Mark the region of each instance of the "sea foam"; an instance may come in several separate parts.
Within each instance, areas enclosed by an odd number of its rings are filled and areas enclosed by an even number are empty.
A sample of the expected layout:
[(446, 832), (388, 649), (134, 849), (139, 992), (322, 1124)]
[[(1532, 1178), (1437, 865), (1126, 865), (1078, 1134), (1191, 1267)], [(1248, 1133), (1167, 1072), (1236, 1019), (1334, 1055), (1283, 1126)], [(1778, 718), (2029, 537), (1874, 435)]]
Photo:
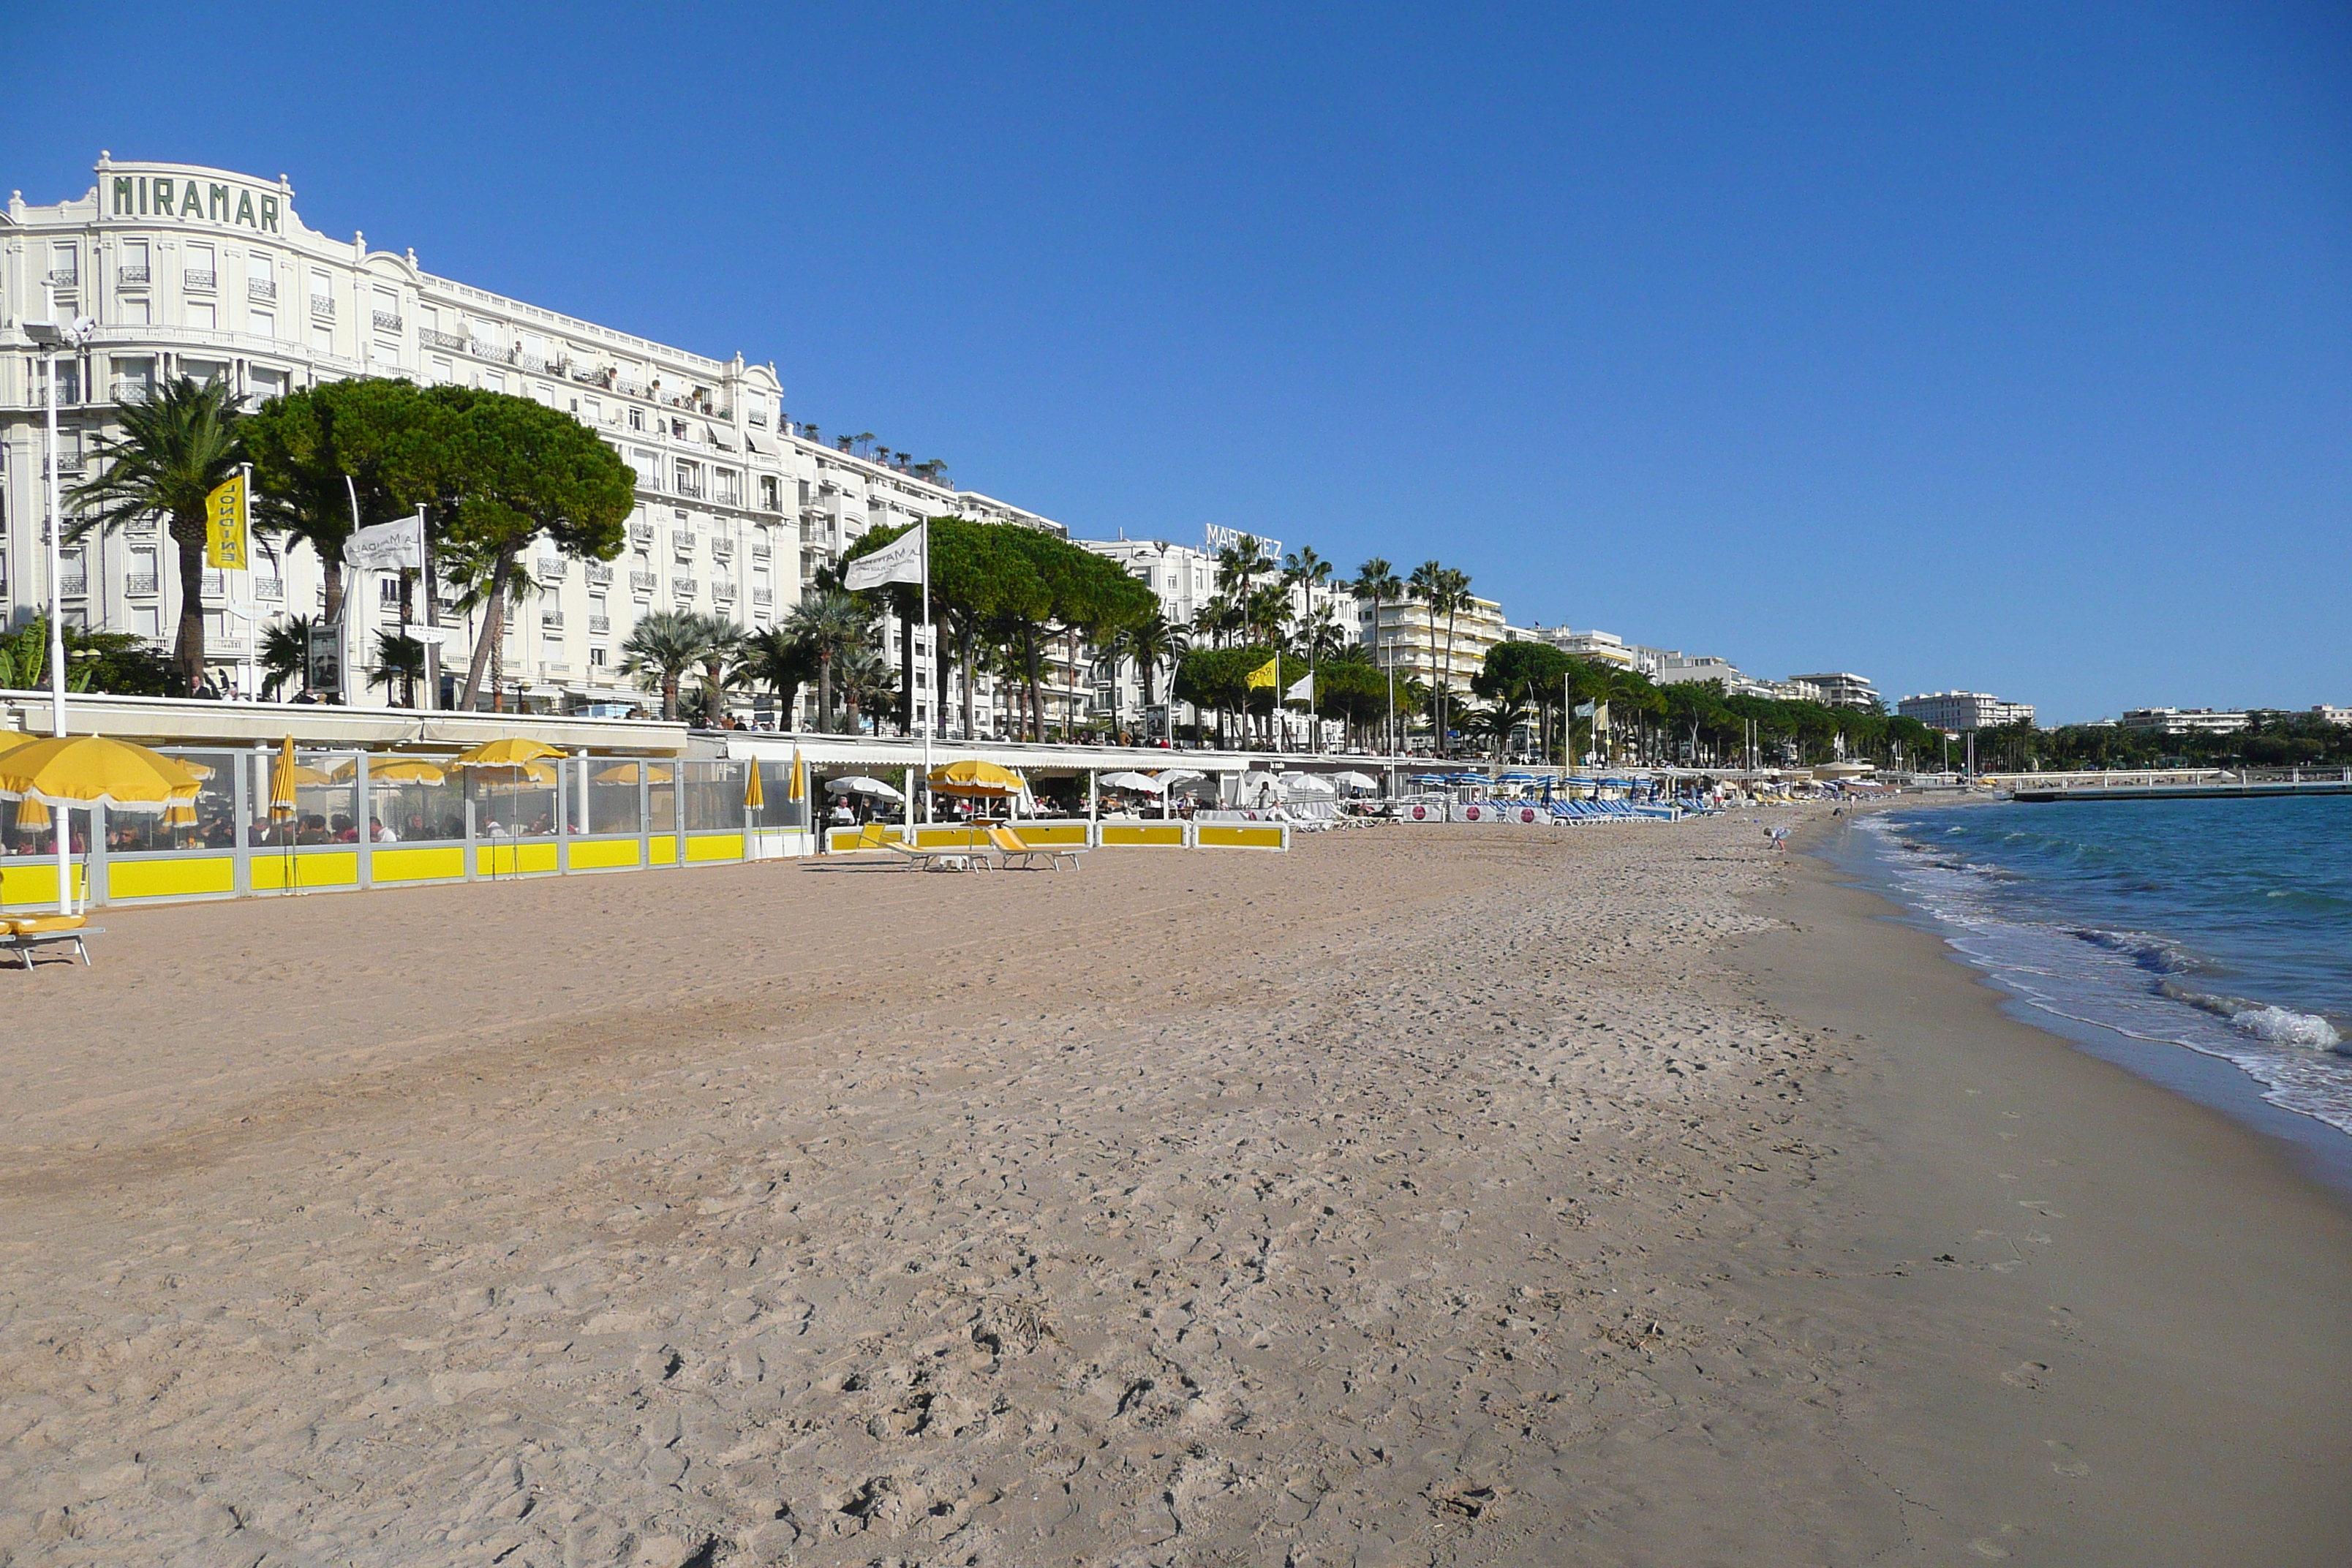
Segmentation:
[(2319, 1050), (2336, 1050), (2344, 1044), (2340, 1033), (2325, 1018), (2273, 1005), (2265, 1005), (2234, 1013), (2231, 1021), (2237, 1029), (2267, 1042)]

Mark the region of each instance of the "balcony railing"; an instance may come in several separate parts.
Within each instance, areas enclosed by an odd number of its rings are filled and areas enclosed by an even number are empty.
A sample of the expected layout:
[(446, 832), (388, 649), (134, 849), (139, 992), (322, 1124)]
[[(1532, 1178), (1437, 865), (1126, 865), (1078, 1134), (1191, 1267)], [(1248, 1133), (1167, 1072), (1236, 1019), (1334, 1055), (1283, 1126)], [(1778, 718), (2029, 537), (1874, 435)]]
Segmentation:
[(393, 332), (401, 331), (404, 319), (396, 312), (376, 310), (372, 312), (372, 323), (376, 330)]
[(470, 339), (466, 351), (478, 357), (503, 363), (512, 363), (515, 358), (515, 351), (510, 348), (502, 348), (477, 339)]
[(152, 573), (129, 574), (125, 580), (125, 590), (128, 595), (138, 596), (154, 595), (159, 590), (159, 580), (157, 574)]
[(225, 573), (218, 571), (207, 571), (201, 574), (200, 591), (206, 597), (219, 597), (226, 592)]
[(248, 299), (253, 301), (268, 303), (277, 300), (278, 289), (274, 281), (258, 279), (248, 279), (247, 288)]
[(53, 268), (46, 274), (45, 282), (51, 287), (64, 289), (77, 288), (79, 283), (79, 273), (77, 268)]
[(563, 611), (549, 609), (541, 611), (540, 618), (542, 631), (562, 631), (565, 623)]
[(698, 499), (702, 493), (702, 488), (698, 478), (688, 472), (680, 472), (676, 475), (675, 493), (687, 497)]
[(216, 289), (216, 275), (213, 270), (188, 269), (184, 271), (184, 286), (188, 289), (210, 290)]
[(608, 636), (610, 629), (610, 616), (599, 615), (593, 615), (588, 617), (587, 628), (591, 636)]
[(635, 543), (641, 546), (650, 544), (653, 539), (653, 529), (651, 523), (633, 523), (629, 525), (629, 537)]
[(680, 598), (692, 598), (698, 590), (698, 581), (690, 576), (674, 576), (671, 580), (671, 586), (674, 594)]
[(146, 286), (150, 281), (150, 268), (144, 265), (119, 267), (117, 270), (118, 286)]
[(773, 589), (760, 587), (752, 590), (751, 600), (754, 605), (763, 607), (772, 606), (774, 601)]
[(423, 346), (455, 352), (465, 352), (469, 342), (464, 336), (429, 329), (420, 329), (419, 337)]
[(314, 315), (331, 318), (336, 314), (334, 300), (330, 296), (313, 294), (310, 298), (310, 310)]
[(140, 378), (120, 377), (111, 382), (111, 398), (118, 403), (144, 401), (152, 393), (152, 388), (151, 381)]
[(534, 563), (534, 574), (541, 582), (560, 582), (565, 574), (566, 563), (561, 557), (539, 557)]
[(727, 535), (713, 535), (710, 549), (715, 559), (730, 559), (734, 554), (734, 541)]
[(253, 582), (254, 594), (257, 601), (277, 603), (282, 602), (284, 597), (284, 584), (282, 579), (272, 577), (256, 577)]
[(61, 595), (67, 597), (84, 597), (87, 594), (87, 574), (60, 575), (59, 579), (59, 591)]
[(673, 532), (674, 551), (679, 558), (688, 558), (694, 553), (697, 544), (697, 537), (690, 530), (677, 530)]
[(656, 574), (641, 572), (631, 572), (629, 580), (632, 592), (640, 597), (650, 595), (656, 587), (658, 580)]
[(763, 540), (755, 540), (751, 546), (751, 556), (755, 561), (769, 561), (772, 552), (771, 544)]
[(614, 580), (614, 569), (609, 563), (591, 563), (585, 567), (585, 579), (588, 584), (594, 586), (609, 585)]
[(719, 579), (713, 582), (711, 591), (714, 600), (731, 603), (736, 596), (736, 586), (730, 580)]

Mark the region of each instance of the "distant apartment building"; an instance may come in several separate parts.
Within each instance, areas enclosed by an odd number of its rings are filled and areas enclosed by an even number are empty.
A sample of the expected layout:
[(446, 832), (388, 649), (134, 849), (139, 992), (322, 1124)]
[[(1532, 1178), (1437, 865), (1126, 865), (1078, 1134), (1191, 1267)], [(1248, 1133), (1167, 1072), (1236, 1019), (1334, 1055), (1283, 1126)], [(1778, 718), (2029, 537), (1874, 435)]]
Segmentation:
[(1629, 671), (1637, 668), (1635, 653), (1617, 635), (1599, 630), (1574, 631), (1565, 626), (1548, 628), (1538, 626), (1513, 634), (1528, 640), (1542, 641), (1578, 659)]
[(1898, 713), (1933, 728), (1956, 733), (2034, 721), (2035, 710), (2032, 704), (2008, 701), (1988, 693), (1954, 690), (1906, 696), (1897, 703)]
[(1375, 626), (1371, 600), (1357, 599), (1357, 640), (1373, 649), (1375, 662), (1435, 687), (1443, 682), (1459, 696), (1484, 668), (1487, 651), (1506, 639), (1507, 628), (1499, 602), (1474, 597), (1452, 616), (1449, 637), (1449, 618), (1421, 600), (1383, 601)]
[(2352, 727), (2352, 707), (2340, 707), (2322, 704), (2314, 706), (2310, 711), (2312, 715), (2321, 722), (2342, 727)]
[(1663, 685), (1713, 681), (1721, 683), (1727, 693), (1736, 693), (1745, 688), (1758, 685), (1727, 659), (1715, 656), (1685, 656), (1678, 652), (1661, 650), (1665, 656), (1658, 659), (1648, 673), (1654, 683)]
[(1830, 672), (1790, 676), (1790, 683), (1801, 683), (1815, 689), (1819, 694), (1815, 700), (1829, 706), (1868, 710), (1881, 704), (1882, 699), (1873, 684), (1867, 678), (1849, 672)]
[(2119, 721), (2125, 730), (2176, 735), (2195, 733), (2227, 734), (2245, 730), (2250, 722), (2247, 712), (2207, 709), (2179, 710), (2169, 707), (2126, 710)]

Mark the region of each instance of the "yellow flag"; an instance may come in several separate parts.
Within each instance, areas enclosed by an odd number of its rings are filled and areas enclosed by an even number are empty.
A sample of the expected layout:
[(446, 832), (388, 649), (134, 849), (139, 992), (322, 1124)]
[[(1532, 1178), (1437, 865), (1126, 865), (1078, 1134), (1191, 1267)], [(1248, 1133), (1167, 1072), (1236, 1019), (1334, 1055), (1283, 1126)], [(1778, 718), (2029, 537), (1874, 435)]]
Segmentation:
[(1276, 686), (1276, 680), (1278, 658), (1269, 658), (1266, 663), (1252, 672), (1247, 679), (1247, 686), (1252, 689)]
[(248, 568), (247, 554), (246, 480), (241, 474), (224, 482), (206, 495), (206, 563), (215, 569), (243, 571)]

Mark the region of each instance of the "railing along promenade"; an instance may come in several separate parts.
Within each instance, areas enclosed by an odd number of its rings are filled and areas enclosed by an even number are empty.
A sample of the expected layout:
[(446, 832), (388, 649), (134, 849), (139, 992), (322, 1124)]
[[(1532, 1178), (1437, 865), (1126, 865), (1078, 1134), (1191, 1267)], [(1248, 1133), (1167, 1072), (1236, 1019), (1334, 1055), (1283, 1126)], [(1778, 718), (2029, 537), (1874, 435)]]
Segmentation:
[(2196, 798), (2243, 798), (2352, 794), (2352, 768), (2204, 768), (2083, 771), (1981, 775), (1979, 782), (2021, 802), (2048, 803), (2074, 801)]

